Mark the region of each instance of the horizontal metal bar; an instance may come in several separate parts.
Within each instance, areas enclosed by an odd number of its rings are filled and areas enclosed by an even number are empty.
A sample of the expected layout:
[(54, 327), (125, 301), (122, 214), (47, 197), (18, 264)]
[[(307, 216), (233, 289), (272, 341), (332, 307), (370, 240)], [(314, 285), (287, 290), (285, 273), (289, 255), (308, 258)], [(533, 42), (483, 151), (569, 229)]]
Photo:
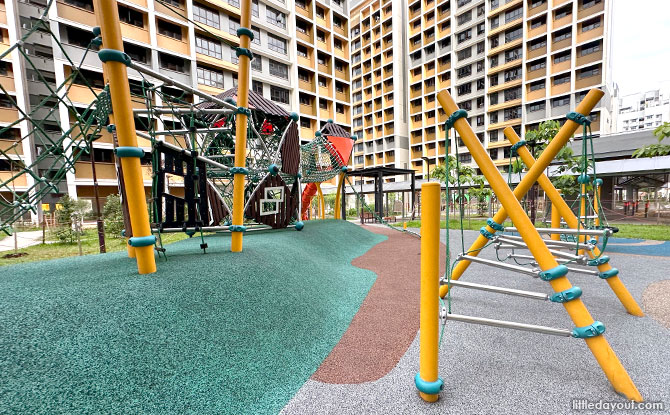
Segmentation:
[[(228, 231), (230, 226), (208, 226), (196, 229), (195, 227), (179, 228), (165, 228), (161, 230), (157, 228), (152, 228), (152, 232), (169, 233), (176, 233), (189, 231), (193, 231), (198, 232), (201, 230), (204, 232), (209, 232)], [(268, 229), (273, 229), (269, 226), (259, 225), (253, 226), (247, 226), (245, 232), (261, 230)]]
[[(582, 256), (578, 256), (564, 252), (554, 249), (548, 249), (555, 257), (560, 257), (566, 259), (575, 260), (579, 260), (585, 258)], [(507, 244), (514, 245), (520, 248), (527, 248), (525, 242), (507, 239), (502, 235), (497, 237), (498, 240), (506, 242)]]
[[(574, 249), (584, 249), (593, 250), (594, 245), (587, 243), (583, 243), (564, 241), (550, 240), (544, 239), (546, 246), (559, 246), (568, 247)], [(501, 235), (508, 239), (512, 239), (520, 241), (524, 241), (522, 237), (513, 235)]]
[(546, 294), (535, 292), (499, 287), (456, 280), (452, 280), (447, 282), (450, 286), (457, 287), (468, 288), (478, 290), (498, 293), (540, 300), (548, 300), (549, 296)]
[(572, 330), (555, 328), (544, 326), (535, 325), (483, 318), (453, 314), (446, 314), (446, 319), (449, 320), (462, 322), (472, 324), (484, 325), (488, 326), (518, 330), (565, 337), (572, 337)]
[[(515, 245), (507, 244), (507, 245), (501, 242), (500, 241), (496, 247), (496, 249), (527, 249), (529, 248), (525, 245), (521, 246), (522, 245)], [(574, 248), (570, 248), (562, 246), (555, 245), (548, 243), (545, 245), (550, 249), (565, 250), (574, 251)]]
[(218, 128), (199, 128), (192, 131), (187, 129), (165, 130), (161, 130), (153, 132), (155, 136), (162, 136), (181, 135), (188, 134), (192, 132), (199, 133), (210, 133), (232, 131), (230, 128), (216, 127)]
[(204, 114), (229, 114), (233, 112), (233, 110), (227, 108), (223, 109), (219, 108), (207, 108), (207, 109), (195, 107), (193, 108), (176, 108), (172, 109), (164, 108), (140, 109), (133, 109), (133, 113), (137, 115), (160, 114)]
[(587, 269), (575, 267), (567, 267), (569, 271), (574, 272), (597, 276), (601, 272), (596, 270), (591, 269)]
[(518, 265), (511, 264), (493, 260), (486, 259), (474, 256), (464, 255), (460, 254), (457, 260), (460, 261), (465, 260), (478, 263), (495, 267), (508, 270), (522, 273), (536, 277), (538, 277), (540, 271), (531, 269)]
[(131, 63), (127, 66), (141, 73), (148, 75), (161, 81), (168, 85), (172, 85), (189, 92), (202, 98), (207, 101), (211, 102), (232, 110), (236, 110), (237, 107), (223, 100), (198, 90), (187, 84), (175, 80), (149, 68), (131, 61)]
[[(537, 265), (535, 258), (531, 255), (515, 254), (509, 253), (511, 254), (507, 254), (506, 258), (527, 260), (534, 261), (531, 263)], [(558, 260), (559, 264), (565, 264), (573, 262), (571, 261), (559, 261)]]
[[(225, 170), (230, 170), (230, 167), (221, 164), (206, 157), (198, 155), (197, 159), (215, 167)], [(160, 145), (161, 145), (176, 151), (183, 151), (186, 155), (192, 156), (192, 152), (186, 149), (182, 149), (179, 147), (162, 140), (159, 140)]]
[[(579, 232), (577, 229), (565, 228), (536, 228), (537, 232), (543, 234), (561, 234), (578, 235), (603, 236), (605, 235), (610, 236), (614, 233), (609, 229), (596, 230), (584, 229), (579, 229)], [(513, 227), (505, 227), (505, 232), (518, 232), (517, 228)]]

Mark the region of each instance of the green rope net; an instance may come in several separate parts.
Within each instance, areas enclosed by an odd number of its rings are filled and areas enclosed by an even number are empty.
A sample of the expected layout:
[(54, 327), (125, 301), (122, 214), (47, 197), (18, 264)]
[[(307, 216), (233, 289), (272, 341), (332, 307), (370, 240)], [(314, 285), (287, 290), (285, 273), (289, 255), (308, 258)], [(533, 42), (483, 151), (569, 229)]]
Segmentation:
[[(106, 125), (111, 106), (109, 94), (106, 89), (94, 88), (91, 82), (82, 74), (81, 67), (91, 52), (99, 48), (100, 40), (92, 32), (83, 52), (77, 51), (82, 57), (76, 61), (70, 54), (71, 48), (64, 47), (52, 31), (48, 17), (49, 11), (55, 2), (50, 0), (38, 19), (33, 19), (31, 29), (23, 29), (21, 38), (0, 55), (0, 59), (9, 61), (14, 53), (18, 56), (28, 75), (27, 85), (40, 93), (31, 93), (32, 101), (22, 103), (17, 94), (9, 91), (1, 84), (3, 108), (16, 111), (16, 119), (0, 128), (0, 231), (10, 234), (14, 223), (23, 219), (28, 212), (37, 213), (39, 204), (49, 193), (65, 193), (63, 183), (68, 172), (74, 172), (75, 165), (82, 155), (89, 153), (91, 142), (100, 137), (101, 128)], [(45, 64), (54, 63), (49, 57), (36, 56), (31, 51), (32, 45), (49, 37), (68, 68), (65, 78), (59, 85), (43, 68)], [(69, 94), (74, 89), (84, 90), (95, 98), (90, 104), (84, 105), (72, 101)], [(65, 116), (70, 120), (66, 125), (60, 122)]]

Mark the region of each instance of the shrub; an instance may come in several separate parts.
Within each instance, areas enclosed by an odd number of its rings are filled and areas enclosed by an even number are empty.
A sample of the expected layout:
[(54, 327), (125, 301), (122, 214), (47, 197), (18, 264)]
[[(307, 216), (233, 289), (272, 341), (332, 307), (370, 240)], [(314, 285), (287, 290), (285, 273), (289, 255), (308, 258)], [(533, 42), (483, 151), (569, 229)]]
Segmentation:
[(124, 228), (123, 211), (120, 197), (114, 194), (108, 196), (105, 204), (103, 208), (103, 212), (104, 224), (106, 235), (115, 238), (122, 238), (121, 233)]

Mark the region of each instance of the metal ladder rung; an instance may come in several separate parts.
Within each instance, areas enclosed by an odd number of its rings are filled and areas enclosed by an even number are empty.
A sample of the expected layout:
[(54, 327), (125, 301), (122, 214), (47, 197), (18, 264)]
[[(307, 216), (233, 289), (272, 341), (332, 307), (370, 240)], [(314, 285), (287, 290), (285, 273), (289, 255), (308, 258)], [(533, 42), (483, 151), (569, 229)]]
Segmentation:
[(490, 260), (474, 256), (460, 254), (458, 259), (459, 261), (464, 260), (470, 261), (499, 268), (522, 273), (536, 277), (540, 276), (539, 275), (540, 270), (535, 270), (521, 266), (501, 262), (493, 260)]
[(474, 289), (478, 290), (498, 293), (534, 299), (541, 300), (549, 300), (549, 295), (542, 293), (528, 291), (508, 288), (494, 286), (461, 281), (457, 280), (447, 281), (450, 286)]
[(573, 333), (572, 330), (555, 328), (544, 326), (535, 325), (499, 320), (455, 314), (448, 314), (443, 308), (443, 318), (449, 320), (462, 322), (472, 324), (484, 325), (488, 326), (518, 330), (565, 337), (573, 337)]

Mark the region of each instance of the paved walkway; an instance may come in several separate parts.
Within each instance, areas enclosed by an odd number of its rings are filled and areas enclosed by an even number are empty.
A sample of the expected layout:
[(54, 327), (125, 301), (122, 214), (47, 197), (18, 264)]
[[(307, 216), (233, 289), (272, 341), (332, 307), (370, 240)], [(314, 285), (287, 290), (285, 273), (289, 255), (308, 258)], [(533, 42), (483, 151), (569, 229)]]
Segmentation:
[[(35, 245), (40, 244), (42, 240), (42, 230), (37, 231), (16, 232), (17, 237), (18, 247), (19, 249), (24, 248)], [(9, 251), (14, 250), (14, 235), (10, 236), (7, 236), (0, 241), (0, 251)]]

